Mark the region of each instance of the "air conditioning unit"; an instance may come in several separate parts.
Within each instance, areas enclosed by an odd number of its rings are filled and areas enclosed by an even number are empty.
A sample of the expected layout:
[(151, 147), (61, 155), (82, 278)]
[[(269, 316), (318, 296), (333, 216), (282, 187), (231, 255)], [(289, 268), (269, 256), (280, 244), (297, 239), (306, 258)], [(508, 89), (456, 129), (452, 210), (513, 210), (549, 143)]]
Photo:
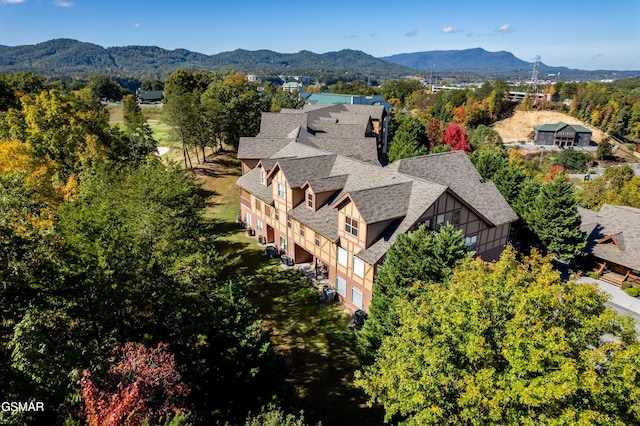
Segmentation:
[(266, 238), (262, 235), (261, 234), (258, 238), (258, 243), (263, 245), (266, 244)]
[(255, 234), (255, 233), (254, 229), (250, 228), (248, 228), (247, 231), (248, 236), (254, 236)]

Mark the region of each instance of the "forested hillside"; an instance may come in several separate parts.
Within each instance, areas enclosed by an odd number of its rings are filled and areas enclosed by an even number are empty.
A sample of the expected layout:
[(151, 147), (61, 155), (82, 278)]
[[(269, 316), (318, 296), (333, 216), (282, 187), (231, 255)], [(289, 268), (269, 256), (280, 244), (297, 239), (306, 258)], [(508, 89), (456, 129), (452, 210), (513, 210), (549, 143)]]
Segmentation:
[(182, 49), (168, 50), (152, 46), (133, 46), (104, 48), (94, 44), (67, 39), (56, 39), (34, 45), (11, 47), (0, 50), (0, 72), (11, 72), (26, 71), (55, 76), (78, 76), (85, 77), (102, 74), (134, 76), (140, 78), (160, 77), (165, 78), (178, 69), (203, 70), (208, 71), (226, 69), (236, 69), (245, 72), (260, 72), (292, 75), (299, 74), (305, 75), (340, 74), (347, 72), (367, 74), (371, 73), (374, 77), (407, 75), (415, 72), (411, 69), (378, 59), (359, 51), (345, 50), (321, 54), (305, 51), (294, 53), (281, 53), (265, 50), (255, 51), (237, 50), (209, 56)]

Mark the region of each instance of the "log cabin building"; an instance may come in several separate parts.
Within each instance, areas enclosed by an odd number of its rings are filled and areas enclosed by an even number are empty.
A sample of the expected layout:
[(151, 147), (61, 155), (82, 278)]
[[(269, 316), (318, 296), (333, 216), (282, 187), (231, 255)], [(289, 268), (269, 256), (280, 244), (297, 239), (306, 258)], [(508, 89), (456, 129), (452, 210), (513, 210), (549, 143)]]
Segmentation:
[(463, 232), (470, 249), (485, 260), (497, 259), (507, 243), (511, 224), (518, 218), (492, 182), (485, 183), (465, 153), (460, 151), (429, 155), (402, 160), (382, 167), (385, 113), (383, 107), (356, 105), (307, 106), (303, 109), (263, 114), (260, 133), (254, 138), (241, 138), (238, 155), (242, 163), (242, 175), (239, 179), (241, 210), (239, 215), (245, 227), (263, 244), (272, 245), (292, 263), (312, 263), (317, 270), (324, 270), (342, 302), (350, 308), (367, 310), (371, 300), (376, 270), (399, 234), (414, 231), (420, 224), (436, 230), (443, 224), (450, 223)]

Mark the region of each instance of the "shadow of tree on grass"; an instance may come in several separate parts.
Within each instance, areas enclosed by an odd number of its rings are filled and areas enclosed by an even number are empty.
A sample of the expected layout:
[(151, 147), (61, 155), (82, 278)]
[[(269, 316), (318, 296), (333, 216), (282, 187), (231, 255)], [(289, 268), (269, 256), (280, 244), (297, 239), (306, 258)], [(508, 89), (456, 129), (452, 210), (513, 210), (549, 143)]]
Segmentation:
[(340, 304), (326, 304), (321, 302), (318, 290), (303, 280), (295, 270), (283, 270), (276, 266), (262, 269), (254, 276), (249, 295), (258, 308), (265, 323), (271, 330), (275, 349), (286, 358), (290, 371), (289, 381), (297, 388), (300, 400), (300, 408), (304, 410), (310, 425), (320, 421), (326, 425), (342, 424), (357, 425), (369, 425), (382, 424), (383, 414), (382, 409), (365, 407), (366, 395), (352, 385), (353, 373), (360, 365), (355, 350), (355, 336), (348, 326), (349, 318)]

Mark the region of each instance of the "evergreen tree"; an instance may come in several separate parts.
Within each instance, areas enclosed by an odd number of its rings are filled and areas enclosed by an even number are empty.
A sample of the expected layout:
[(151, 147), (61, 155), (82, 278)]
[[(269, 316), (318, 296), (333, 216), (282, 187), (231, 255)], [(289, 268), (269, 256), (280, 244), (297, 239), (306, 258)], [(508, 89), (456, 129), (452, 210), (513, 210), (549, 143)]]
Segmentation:
[(149, 154), (155, 151), (157, 144), (153, 137), (153, 132), (142, 113), (141, 109), (133, 95), (126, 95), (123, 99), (123, 111), (126, 134), (130, 142), (131, 156), (135, 162), (143, 159)]
[(443, 282), (450, 276), (454, 267), (463, 259), (470, 256), (463, 234), (451, 225), (445, 225), (437, 233), (421, 226), (414, 232), (399, 235), (396, 241), (387, 253), (385, 262), (379, 269), (374, 285), (375, 289), (369, 311), (369, 316), (357, 338), (358, 349), (364, 362), (372, 362), (384, 336), (392, 334), (398, 325), (397, 307), (418, 294), (422, 285)]
[(426, 145), (426, 129), (420, 120), (411, 116), (404, 116), (399, 126), (395, 132), (388, 152), (389, 161), (394, 162), (403, 158), (409, 158), (427, 154)]
[(570, 260), (579, 254), (586, 245), (586, 236), (580, 229), (581, 220), (576, 207), (577, 203), (572, 184), (566, 178), (564, 174), (558, 174), (551, 181), (540, 188), (540, 192), (533, 203), (530, 219), (532, 228), (550, 253), (563, 260)]

